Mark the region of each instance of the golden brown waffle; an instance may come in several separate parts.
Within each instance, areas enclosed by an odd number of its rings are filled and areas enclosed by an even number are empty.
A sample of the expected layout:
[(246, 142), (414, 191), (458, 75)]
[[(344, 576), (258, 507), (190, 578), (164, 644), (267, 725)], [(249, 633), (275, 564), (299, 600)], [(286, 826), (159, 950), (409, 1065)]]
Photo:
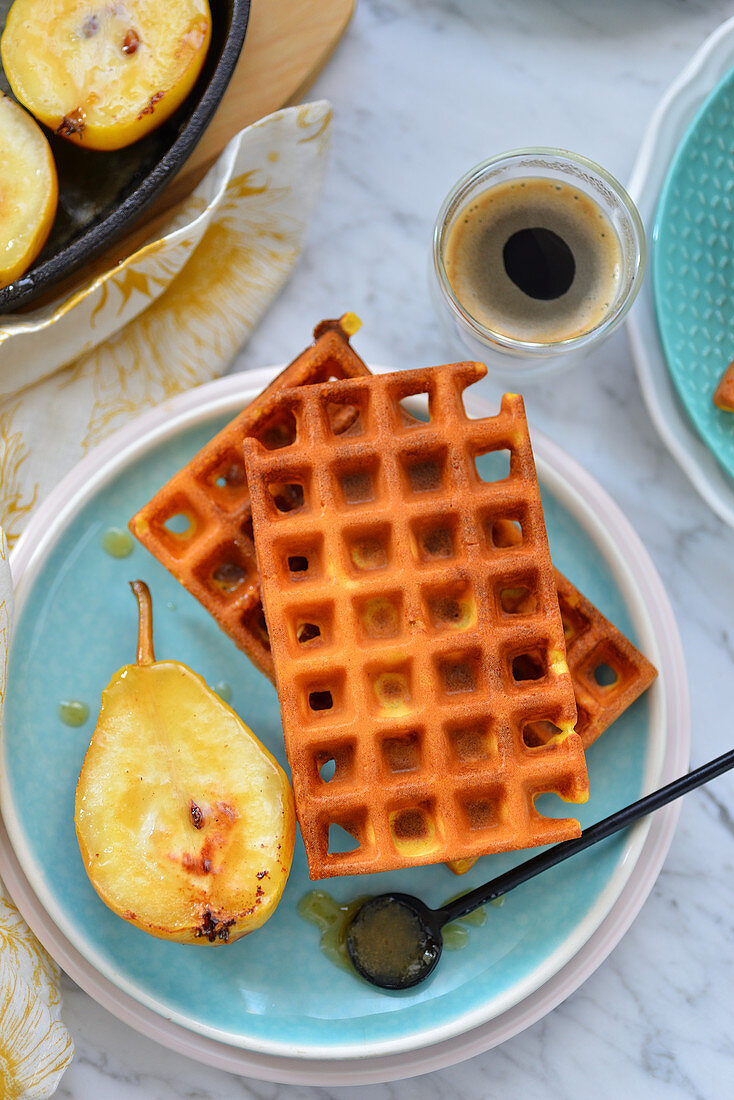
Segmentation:
[[(559, 571), (554, 570), (566, 646), (567, 660), (573, 684), (578, 714), (576, 728), (586, 750), (651, 684), (657, 676), (657, 670), (618, 629)], [(530, 746), (543, 744), (558, 732), (550, 722), (528, 723), (524, 731), (525, 742)], [(512, 523), (502, 523), (495, 526), (495, 539), (506, 546), (517, 545), (517, 529)], [(475, 859), (448, 861), (449, 868), (457, 874), (463, 874), (473, 866)]]
[[(250, 438), (244, 447), (259, 567), (296, 803), (312, 878), (376, 871), (549, 843), (580, 834), (576, 820), (543, 818), (533, 806), (536, 795), (552, 790), (568, 801), (585, 801), (588, 787), (581, 739), (572, 732), (576, 714), (533, 459), (521, 397), (506, 394), (498, 416), (472, 421), (465, 416), (461, 392), (486, 372), (481, 363), (460, 364), (281, 391), (278, 408), (296, 418), (297, 440), (281, 450), (269, 450)], [(496, 481), (484, 480), (475, 458), (499, 451), (509, 457), (509, 475)], [(527, 724), (549, 720), (563, 732), (544, 746), (532, 748), (522, 738)], [(399, 402), (414, 394), (428, 394), (430, 423), (405, 422)], [(325, 410), (336, 405), (360, 410), (346, 435), (335, 435)], [(522, 532), (521, 546), (498, 547), (492, 534), (499, 519), (512, 521)], [(530, 603), (521, 613), (504, 606), (504, 592), (526, 589)], [(352, 851), (336, 851), (331, 827), (339, 826), (354, 838)]]
[[(585, 750), (651, 685), (657, 674), (656, 669), (616, 627), (559, 571), (554, 570), (566, 646), (567, 660), (573, 683), (577, 709), (576, 732), (581, 736)], [(531, 745), (543, 744), (559, 731), (550, 726), (537, 723), (526, 730), (526, 741)], [(509, 522), (496, 525), (495, 539), (507, 546), (518, 544), (517, 527)], [(505, 599), (517, 602), (522, 596), (508, 593)]]
[[(129, 521), (130, 529), (155, 557), (204, 605), (220, 626), (265, 674), (273, 679), (272, 657), (260, 597), (260, 585), (252, 536), (251, 510), (242, 451), (243, 438), (251, 435), (261, 440), (266, 448), (281, 446), (293, 438), (294, 424), (291, 416), (278, 405), (279, 394), (285, 388), (369, 374), (367, 367), (350, 346), (349, 337), (361, 324), (353, 314), (346, 314), (338, 321), (322, 321), (314, 331), (315, 343), (295, 359), (241, 414), (228, 424)], [(349, 409), (334, 409), (335, 430), (348, 430), (350, 419)]]

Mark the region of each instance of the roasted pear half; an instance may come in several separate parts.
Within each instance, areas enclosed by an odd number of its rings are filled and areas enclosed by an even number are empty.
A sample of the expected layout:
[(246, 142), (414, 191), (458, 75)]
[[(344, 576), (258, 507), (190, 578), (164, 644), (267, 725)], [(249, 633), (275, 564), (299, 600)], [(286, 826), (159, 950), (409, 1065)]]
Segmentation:
[(57, 133), (90, 149), (116, 150), (139, 139), (166, 120), (190, 92), (203, 66), (211, 37), (211, 13), (206, 0), (15, 0), (8, 15), (0, 47), (5, 74), (16, 97), (41, 121)]
[(48, 142), (37, 123), (22, 107), (0, 93), (0, 287), (8, 285), (28, 268), (45, 243), (53, 222), (57, 206), (57, 177), (55, 165)]
[(154, 936), (184, 943), (229, 943), (259, 928), (275, 911), (289, 874), (294, 844), (295, 816), (292, 790), (282, 768), (231, 708), (220, 699), (197, 673), (178, 661), (155, 661), (152, 643), (152, 610), (149, 590), (141, 580), (131, 584), (139, 604), (138, 662), (119, 669), (103, 693), (99, 719), (86, 754), (76, 790), (75, 819), (78, 840), (86, 871), (101, 900), (118, 915)]

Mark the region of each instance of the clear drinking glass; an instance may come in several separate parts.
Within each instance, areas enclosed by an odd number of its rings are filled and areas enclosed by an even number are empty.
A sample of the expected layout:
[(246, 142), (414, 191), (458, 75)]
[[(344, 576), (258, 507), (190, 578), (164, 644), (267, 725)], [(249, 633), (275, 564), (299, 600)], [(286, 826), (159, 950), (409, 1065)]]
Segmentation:
[[(580, 359), (619, 326), (634, 301), (644, 274), (646, 251), (644, 228), (637, 209), (622, 185), (604, 169), (583, 156), (563, 150), (539, 147), (516, 150), (496, 156), (476, 166), (458, 181), (445, 200), (438, 215), (433, 236), (431, 287), (434, 302), (452, 341), (473, 358), (485, 362), (491, 372), (507, 377), (522, 378), (560, 369)], [(602, 318), (590, 328), (570, 338), (534, 343), (494, 331), (471, 315), (450, 284), (445, 267), (446, 242), (455, 220), (469, 202), (498, 184), (534, 176), (572, 185), (594, 200), (617, 233), (621, 252), (621, 263), (615, 294)]]

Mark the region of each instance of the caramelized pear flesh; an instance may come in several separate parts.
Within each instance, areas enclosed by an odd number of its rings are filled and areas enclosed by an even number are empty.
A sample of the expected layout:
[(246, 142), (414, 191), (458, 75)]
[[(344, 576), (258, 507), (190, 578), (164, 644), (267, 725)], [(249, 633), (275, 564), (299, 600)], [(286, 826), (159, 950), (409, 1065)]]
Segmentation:
[(27, 269), (38, 254), (46, 241), (56, 213), (58, 192), (56, 168), (48, 142), (36, 121), (21, 107), (0, 92), (0, 288), (9, 284)]
[(152, 653), (150, 599), (146, 585), (134, 582), (140, 610), (139, 663), (121, 668), (104, 691), (99, 719), (83, 764), (76, 793), (75, 820), (81, 853), (91, 882), (101, 898), (115, 913), (152, 935), (184, 943), (229, 943), (260, 927), (276, 909), (289, 873), (294, 844), (295, 816), (291, 787), (279, 764), (231, 709), (189, 668), (177, 661), (154, 661)]
[(41, 121), (57, 133), (90, 149), (116, 150), (139, 139), (167, 119), (190, 92), (204, 63), (211, 36), (211, 16), (207, 0), (117, 0), (113, 3), (102, 0), (16, 0), (9, 11), (0, 47), (5, 74), (16, 97)]

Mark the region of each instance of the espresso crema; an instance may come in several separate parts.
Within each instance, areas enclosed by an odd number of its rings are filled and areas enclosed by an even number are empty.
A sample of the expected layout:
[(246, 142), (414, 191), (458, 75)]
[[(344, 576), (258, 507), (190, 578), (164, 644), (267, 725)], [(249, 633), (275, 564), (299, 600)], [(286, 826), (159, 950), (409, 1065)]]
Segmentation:
[(530, 177), (497, 184), (471, 199), (455, 217), (448, 231), (444, 252), (444, 267), (455, 296), (467, 313), (488, 330), (524, 342), (553, 343), (578, 337), (600, 325), (614, 307), (619, 293), (622, 270), (622, 248), (616, 231), (597, 202), (574, 185), (546, 178)]

